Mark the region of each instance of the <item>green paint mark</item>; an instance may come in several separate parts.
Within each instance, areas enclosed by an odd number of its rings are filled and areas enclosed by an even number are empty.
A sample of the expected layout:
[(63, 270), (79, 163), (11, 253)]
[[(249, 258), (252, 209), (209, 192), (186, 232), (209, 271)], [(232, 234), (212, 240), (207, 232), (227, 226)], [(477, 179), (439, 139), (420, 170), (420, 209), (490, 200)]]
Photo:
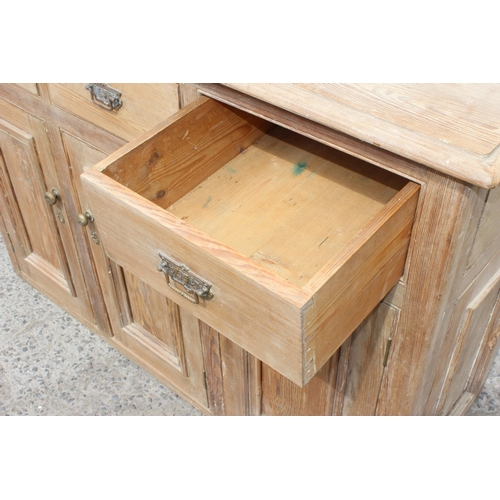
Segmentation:
[(293, 168), (293, 175), (296, 176), (300, 175), (301, 174), (305, 171), (307, 167), (307, 163), (305, 162), (298, 162)]
[(237, 172), (233, 167), (229, 166), (227, 166), (227, 170), (231, 173), (237, 173)]
[(209, 196), (209, 197), (203, 206), (203, 208), (207, 208), (207, 207), (210, 202), (212, 198), (212, 196)]

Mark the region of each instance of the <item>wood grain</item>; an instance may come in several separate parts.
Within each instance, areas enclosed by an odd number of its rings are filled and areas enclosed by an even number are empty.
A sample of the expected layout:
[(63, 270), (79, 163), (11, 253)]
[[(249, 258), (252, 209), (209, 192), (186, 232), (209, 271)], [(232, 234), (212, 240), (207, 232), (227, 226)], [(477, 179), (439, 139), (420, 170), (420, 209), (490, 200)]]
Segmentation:
[(183, 343), (182, 330), (178, 306), (157, 292), (131, 273), (124, 269), (124, 289), (126, 293), (129, 310), (130, 322), (135, 328), (139, 327), (143, 331), (142, 336), (148, 336), (152, 344), (161, 346), (168, 354), (168, 360), (178, 368), (184, 376), (188, 375)]
[[(106, 177), (91, 170), (82, 176), (91, 204), (91, 209), (98, 223), (98, 232), (109, 257), (125, 268), (140, 273), (141, 279), (159, 291), (238, 344), (264, 361), (268, 360), (289, 372), (292, 366), (301, 373), (300, 307), (304, 300), (296, 288), (284, 281), (280, 283), (277, 277), (240, 256), (230, 249), (214, 241), (153, 204), (145, 204), (143, 199)], [(196, 274), (213, 284), (214, 299), (197, 304), (192, 304), (176, 293), (168, 286), (165, 276), (157, 270), (159, 262), (158, 250), (166, 253), (177, 262), (183, 262)], [(105, 215), (110, 213), (134, 229), (133, 239), (121, 224)], [(266, 340), (263, 345), (262, 334)]]
[(497, 247), (500, 240), (500, 235), (498, 231), (498, 215), (500, 212), (500, 189), (489, 190), (485, 203), (475, 238), (469, 258), (469, 267), (473, 264), (486, 252), (493, 246)]
[(320, 416), (331, 415), (335, 383), (336, 370), (332, 368), (331, 363), (336, 366), (336, 356), (331, 362), (325, 364), (307, 386), (302, 388), (288, 380), (266, 365), (262, 364), (262, 414), (266, 416), (290, 416), (294, 415), (307, 416)]
[(500, 85), (496, 84), (269, 84), (240, 84), (225, 84), (225, 85), (326, 126), (335, 129), (444, 173), (482, 187), (491, 188), (498, 186), (500, 182), (500, 92)]
[(447, 385), (444, 390), (447, 399), (438, 407), (441, 413), (447, 414), (463, 392), (465, 391), (468, 380), (483, 343), (487, 342), (492, 323), (496, 320), (498, 313), (497, 306), (500, 290), (500, 271), (491, 280), (486, 287), (477, 294), (467, 306), (454, 350), (447, 377)]
[(167, 378), (184, 392), (189, 394), (203, 405), (207, 402), (203, 370), (201, 337), (198, 322), (166, 297), (150, 287), (131, 271), (122, 268), (114, 262), (110, 262), (109, 272), (103, 275), (101, 270), (100, 277), (104, 287), (111, 288), (113, 295), (105, 294), (107, 306), (114, 335), (112, 341), (133, 352), (143, 361)]
[(197, 87), (193, 84), (183, 83), (179, 83), (179, 91), (180, 109), (186, 106), (200, 97)]
[[(77, 297), (54, 213), (44, 200), (44, 193), (47, 189), (41, 160), (47, 161), (44, 145), (37, 149), (34, 136), (30, 132), (22, 130), (0, 119), (0, 187), (7, 202), (3, 211), (4, 220), (10, 241), (17, 255), (21, 273), (40, 283), (50, 296), (59, 302), (67, 303), (70, 308), (80, 313), (79, 308), (86, 305), (83, 295), (81, 304)], [(37, 154), (39, 149), (42, 155)]]
[(469, 392), (464, 392), (455, 404), (448, 414), (448, 416), (461, 416), (465, 415), (471, 405), (472, 405), (476, 398), (476, 394)]
[[(419, 188), (414, 184), (281, 129), (271, 132), (260, 121), (243, 126), (248, 149), (242, 149), (239, 140), (241, 124), (249, 116), (203, 97), (185, 108), (158, 128), (124, 148), (82, 175), (94, 214), (99, 221), (100, 235), (111, 259), (127, 269), (137, 269), (147, 283), (184, 307), (228, 338), (301, 386), (308, 381), (401, 277)], [(166, 252), (171, 259), (184, 264), (213, 285), (214, 300), (193, 306), (172, 291), (157, 273), (158, 251)], [(144, 177), (135, 164), (151, 166), (152, 178), (163, 179), (167, 202), (194, 188), (194, 194), (187, 195), (167, 211), (143, 195)], [(181, 144), (172, 157), (170, 147), (186, 136), (186, 129), (196, 139), (197, 150)], [(195, 178), (175, 184), (187, 178), (182, 165), (194, 165), (190, 155), (201, 155)], [(208, 188), (194, 182), (210, 175), (222, 162), (222, 168), (207, 180)], [(312, 302), (314, 306), (303, 320), (301, 308), (309, 308)], [(363, 298), (355, 308), (350, 305), (361, 292)], [(124, 227), (135, 227), (133, 242)], [(210, 157), (210, 167), (204, 171), (204, 156)], [(166, 181), (174, 171), (172, 190)], [(328, 328), (334, 321), (338, 327), (333, 332)], [(221, 213), (220, 206), (226, 207), (228, 218)], [(144, 161), (154, 155), (158, 162)], [(267, 135), (250, 147), (267, 130)], [(302, 280), (303, 290), (296, 285)]]
[(492, 364), (496, 358), (500, 345), (498, 341), (500, 337), (500, 300), (497, 299), (496, 306), (492, 313), (490, 322), (487, 328), (486, 335), (484, 336), (467, 383), (467, 390), (475, 394), (479, 394), (490, 372)]
[(211, 412), (218, 417), (226, 414), (224, 396), (224, 391), (222, 367), (219, 338), (219, 333), (204, 323), (200, 321), (200, 329), (203, 353), (204, 367), (206, 374), (208, 405)]
[(296, 114), (274, 105), (223, 85), (215, 84), (195, 84), (201, 94), (211, 97), (283, 127), (297, 132), (316, 141), (382, 168), (395, 173), (404, 175), (408, 179), (421, 183), (426, 181), (431, 169), (404, 157), (383, 149), (376, 145), (370, 144), (356, 137), (328, 127), (303, 116)]
[(230, 416), (243, 416), (249, 414), (249, 389), (248, 354), (239, 346), (222, 335), (219, 335), (219, 340), (222, 370), (222, 377), (224, 396), (225, 415)]
[[(419, 202), (421, 209), (416, 218), (412, 233), (412, 253), (406, 289), (397, 330), (394, 334), (389, 360), (391, 369), (384, 372), (377, 414), (386, 415), (399, 414), (429, 414), (433, 410), (426, 409), (426, 405), (434, 406), (436, 399), (429, 400), (434, 377), (442, 362), (441, 356), (448, 355), (442, 350), (446, 338), (444, 334), (451, 318), (449, 308), (462, 292), (453, 285), (461, 280), (462, 273), (457, 273), (458, 265), (466, 259), (467, 233), (459, 229), (469, 224), (477, 197), (472, 187), (438, 173), (433, 173)], [(423, 301), (422, 297), (432, 297)]]
[(18, 83), (14, 84), (35, 95), (39, 95), (39, 94), (36, 83)]
[[(54, 138), (59, 134), (61, 129), (102, 151), (110, 153), (127, 142), (89, 121), (85, 121), (72, 113), (28, 93), (14, 85), (6, 84), (0, 84), (0, 117), (26, 131), (30, 125), (19, 124), (19, 119), (23, 120), (28, 123), (26, 110), (32, 115), (44, 121), (47, 127), (47, 132), (51, 139), (51, 143), (59, 176), (64, 178), (65, 173), (63, 156)], [(46, 84), (39, 84), (40, 90), (46, 88)], [(57, 131), (54, 135), (51, 130)]]
[(126, 140), (130, 140), (151, 128), (156, 124), (179, 109), (178, 84), (151, 84), (147, 85), (130, 83), (115, 84), (111, 83), (107, 85), (122, 92), (123, 107), (116, 111), (111, 111), (100, 107), (91, 100), (90, 92), (85, 89), (85, 84), (71, 83), (50, 83), (48, 85), (51, 101), (54, 105), (62, 108)]
[[(40, 171), (47, 184), (58, 182), (65, 201), (60, 208), (67, 220), (66, 232), (60, 234), (77, 296), (87, 287), (99, 323), (98, 329), (78, 296), (67, 301), (68, 292), (51, 294), (50, 281), (60, 282), (56, 288), (64, 290), (65, 272), (55, 272), (35, 255), (26, 262), (39, 273), (36, 280), (21, 272), (24, 279), (44, 292), (101, 336), (107, 313), (98, 288), (102, 287), (114, 329), (129, 328), (127, 346), (116, 336), (105, 339), (209, 415), (216, 406), (208, 408), (202, 370), (211, 364), (202, 362), (200, 331), (210, 331), (214, 340), (211, 368), (219, 385), (211, 393), (224, 414), (242, 414), (323, 414), (329, 410), (335, 414), (372, 414), (377, 397), (376, 414), (435, 414), (447, 411), (451, 415), (464, 413), (481, 389), (498, 347), (500, 312), (488, 284), (500, 267), (496, 218), (498, 190), (476, 189), (439, 174), (440, 170), (488, 188), (493, 185), (497, 158), (495, 151), (498, 115), (490, 101), (478, 99), (463, 86), (451, 86), (461, 92), (435, 92), (437, 86), (288, 84), (294, 96), (289, 98), (277, 86), (256, 98), (223, 85), (179, 85), (180, 106), (191, 103), (201, 91), (266, 120), (295, 131), (370, 163), (371, 170), (381, 168), (403, 175), (422, 184), (417, 215), (403, 277), (371, 315), (325, 365), (330, 367), (329, 382), (313, 379), (302, 389), (227, 338), (200, 322), (188, 309), (180, 308), (162, 292), (165, 282), (133, 297), (135, 286), (127, 288), (125, 279), (109, 279), (119, 266), (108, 259), (105, 245), (88, 244), (87, 233), (101, 230), (98, 223), (86, 229), (77, 226), (73, 216), (86, 205), (78, 174), (118, 148), (124, 141), (108, 131), (114, 126), (136, 128), (137, 124), (99, 125), (99, 119), (83, 120), (74, 108), (50, 104), (50, 88), (45, 84), (23, 88), (16, 85), (0, 84), (0, 117), (34, 138)], [(187, 354), (183, 363), (184, 374), (177, 380), (171, 373), (180, 374), (179, 349), (167, 334), (171, 357), (169, 362), (152, 356), (155, 335), (163, 323), (172, 323)], [(130, 299), (146, 311), (148, 295), (166, 299), (160, 309), (143, 314), (152, 318), (147, 328), (131, 327), (132, 313), (123, 314)], [(0, 211), (12, 234), (12, 204), (0, 197)], [(393, 339), (386, 366), (381, 374), (382, 338), (390, 334)], [(10, 235), (4, 227), (3, 235), (15, 263), (22, 252), (10, 245)], [(131, 238), (142, 238), (134, 232), (141, 219), (126, 223)], [(285, 109), (272, 104), (279, 93), (292, 107)], [(136, 267), (126, 270), (136, 283), (143, 279)], [(77, 275), (80, 264), (84, 270), (86, 287)], [(389, 317), (401, 315), (391, 331)], [(7, 191), (5, 159), (2, 191)], [(347, 128), (359, 126), (362, 133), (346, 132)], [(487, 293), (476, 308), (466, 309)], [(186, 372), (193, 377), (197, 382), (186, 383)], [(75, 244), (80, 256), (71, 256)], [(189, 174), (180, 184), (191, 183)], [(100, 285), (94, 277), (99, 268)], [(273, 284), (270, 274), (265, 286)], [(485, 327), (475, 328), (477, 321)]]
[(305, 349), (304, 360), (306, 381), (338, 349), (348, 336), (386, 295), (402, 275), (418, 197), (419, 187), (410, 182), (367, 226), (308, 283), (307, 287), (313, 295), (313, 300), (304, 313), (304, 331)]
[(277, 127), (271, 131), (172, 205), (168, 211), (295, 285), (304, 286), (324, 264), (360, 231), (405, 184), (404, 180), (381, 170), (373, 171), (368, 165), (306, 138)]
[[(74, 204), (70, 205), (72, 212), (68, 219), (68, 226), (73, 223), (75, 239), (79, 245), (80, 263), (82, 267), (96, 323), (103, 333), (111, 335), (108, 313), (103, 298), (101, 286), (98, 280), (96, 266), (102, 266), (102, 275), (107, 272), (108, 264), (100, 251), (92, 252), (93, 242), (88, 231), (76, 224), (76, 214), (82, 213), (88, 206), (87, 200), (81, 185), (80, 175), (92, 166), (106, 157), (106, 153), (98, 149), (63, 130), (54, 131), (53, 149), (63, 157), (58, 161), (64, 161), (73, 196), (69, 197)], [(90, 255), (94, 255), (91, 262)]]
[[(270, 125), (261, 120), (213, 101), (202, 98), (183, 109), (175, 118), (163, 123), (163, 127), (143, 136), (128, 147), (128, 151), (115, 161), (107, 161), (101, 167), (104, 173), (145, 198), (164, 208), (168, 207), (195, 187), (203, 180), (235, 157), (263, 135)], [(129, 168), (132, 163), (134, 168)]]
[(396, 328), (399, 315), (398, 310), (381, 303), (357, 329), (352, 336), (342, 414), (352, 416), (375, 415), (377, 406), (380, 387), (392, 336)]

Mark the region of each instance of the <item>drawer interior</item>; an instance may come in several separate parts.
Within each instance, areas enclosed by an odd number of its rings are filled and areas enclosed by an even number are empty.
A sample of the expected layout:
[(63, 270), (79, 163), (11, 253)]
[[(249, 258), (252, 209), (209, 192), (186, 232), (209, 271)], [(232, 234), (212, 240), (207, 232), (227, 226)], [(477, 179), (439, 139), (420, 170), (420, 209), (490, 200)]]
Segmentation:
[(139, 149), (109, 165), (103, 173), (184, 221), (292, 284), (302, 288), (353, 238), (357, 235), (408, 182), (403, 178), (296, 133), (221, 103), (210, 100), (167, 128), (168, 134), (162, 129)]

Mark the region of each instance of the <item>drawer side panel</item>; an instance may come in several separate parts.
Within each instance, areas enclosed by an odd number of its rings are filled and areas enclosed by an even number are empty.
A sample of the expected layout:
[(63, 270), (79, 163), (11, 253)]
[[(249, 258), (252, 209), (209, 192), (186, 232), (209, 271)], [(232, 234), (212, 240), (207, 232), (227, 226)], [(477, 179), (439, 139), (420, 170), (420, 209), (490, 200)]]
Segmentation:
[(419, 188), (416, 184), (409, 183), (367, 228), (364, 235), (360, 233), (345, 249), (343, 259), (336, 259), (337, 265), (332, 262), (332, 268), (337, 267), (336, 271), (325, 273), (329, 277), (323, 285), (319, 279), (309, 285), (317, 287), (310, 305), (304, 312), (305, 374), (305, 384), (313, 376), (384, 297), (397, 282), (403, 273), (418, 196)]

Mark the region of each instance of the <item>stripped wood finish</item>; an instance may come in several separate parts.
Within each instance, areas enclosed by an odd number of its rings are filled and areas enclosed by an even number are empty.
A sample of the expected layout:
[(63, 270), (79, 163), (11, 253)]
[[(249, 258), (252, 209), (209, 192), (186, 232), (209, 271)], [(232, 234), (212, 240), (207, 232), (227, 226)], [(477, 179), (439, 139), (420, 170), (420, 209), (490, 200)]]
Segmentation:
[(169, 207), (168, 211), (214, 238), (298, 286), (304, 286), (329, 259), (338, 252), (402, 189), (406, 182), (383, 171), (370, 172), (370, 165), (361, 164), (348, 157), (284, 129), (273, 129), (265, 136), (198, 185)]
[[(439, 407), (440, 413), (447, 414), (463, 392), (467, 390), (467, 384), (470, 376), (474, 371), (474, 365), (480, 352), (485, 350), (481, 346), (492, 341), (490, 337), (490, 330), (497, 331), (492, 325), (496, 325), (499, 311), (500, 275), (500, 270), (479, 294), (473, 298), (467, 306), (459, 332), (459, 336), (455, 345), (447, 379), (448, 385), (445, 390), (446, 398)], [(490, 352), (496, 344), (494, 339)]]
[(500, 85), (496, 84), (269, 84), (240, 84), (225, 84), (225, 85), (289, 111), (412, 160), (454, 177), (488, 189), (500, 185)]
[(500, 337), (500, 300), (497, 299), (495, 308), (492, 312), (489, 324), (488, 324), (485, 336), (484, 336), (467, 383), (467, 390), (474, 394), (478, 394), (481, 390), (483, 386), (498, 352), (500, 345), (498, 341)]
[[(469, 223), (469, 215), (474, 211), (474, 189), (453, 179), (434, 173), (423, 195), (421, 212), (417, 216), (412, 234), (415, 244), (407, 281), (407, 288), (402, 306), (398, 328), (394, 335), (389, 361), (392, 369), (385, 372), (377, 413), (383, 414), (414, 414), (425, 411), (426, 405), (435, 405), (435, 401), (429, 399), (434, 377), (442, 362), (441, 356), (447, 356), (442, 350), (446, 338), (444, 334), (451, 318), (450, 307), (461, 293), (454, 285), (454, 280), (460, 281), (462, 273), (457, 273), (458, 264), (465, 265), (467, 233), (457, 229)], [(439, 300), (423, 301), (417, 297), (434, 297)], [(407, 359), (412, 361), (406, 364), (393, 360)], [(441, 308), (448, 310), (448, 314), (442, 314)]]
[(35, 95), (39, 95), (38, 89), (36, 83), (17, 83), (14, 85), (16, 85), (31, 93)]
[[(88, 206), (86, 198), (81, 186), (80, 175), (94, 164), (100, 161), (106, 156), (105, 152), (99, 150), (64, 131), (58, 130), (59, 134), (54, 137), (54, 143), (63, 148), (68, 172), (75, 194), (74, 207), (68, 223), (73, 222), (75, 229), (75, 235), (81, 246), (85, 245), (85, 255), (90, 257), (92, 241), (84, 228), (76, 225), (76, 214), (82, 213)], [(101, 253), (97, 251), (92, 262), (88, 262), (85, 258), (80, 260), (84, 273), (90, 300), (94, 313), (96, 325), (106, 335), (110, 334), (110, 328), (109, 321), (95, 267), (102, 266), (107, 270), (107, 263), (100, 259)]]
[(500, 189), (488, 191), (483, 207), (483, 211), (481, 215), (481, 219), (476, 232), (473, 245), (469, 257), (469, 266), (473, 265), (479, 259), (484, 255), (488, 256), (491, 253), (490, 248), (494, 246), (498, 247), (500, 236), (498, 233), (498, 215), (500, 212)]
[[(55, 94), (50, 84), (0, 85), (0, 116), (9, 131), (19, 129), (33, 138), (39, 171), (47, 184), (56, 184), (63, 196), (62, 206), (43, 212), (53, 217), (59, 209), (67, 222), (59, 227), (60, 247), (53, 255), (63, 255), (59, 276), (71, 281), (75, 296), (68, 292), (51, 294), (45, 275), (32, 278), (18, 269), (24, 279), (49, 294), (54, 301), (206, 414), (247, 415), (305, 414), (456, 415), (465, 413), (482, 387), (499, 345), (500, 315), (496, 284), (491, 281), (500, 268), (497, 220), (499, 189), (489, 189), (498, 182), (498, 114), (495, 107), (497, 87), (466, 86), (289, 84), (283, 85), (252, 85), (179, 84), (171, 95), (172, 109), (158, 106), (158, 114), (130, 119), (83, 103), (89, 92), (72, 96), (68, 85), (59, 93), (66, 94), (57, 104), (52, 103)], [(155, 270), (158, 260), (113, 259), (123, 241), (118, 233), (112, 245), (97, 244), (90, 237), (92, 232), (102, 235), (99, 220), (82, 229), (76, 222), (76, 214), (90, 207), (78, 176), (110, 153), (109, 163), (122, 156), (112, 153), (125, 143), (126, 133), (131, 138), (169, 116), (177, 106), (185, 107), (204, 94), (255, 117), (254, 125), (275, 124), (368, 163), (366, 173), (392, 172), (420, 185), (415, 221), (402, 276), (371, 314), (302, 389), (260, 359), (195, 317), (192, 305), (178, 306), (162, 275)], [(132, 173), (128, 180), (164, 212), (172, 206), (167, 196), (155, 196), (164, 189), (148, 182), (150, 171), (161, 178), (162, 164), (144, 152), (144, 171)], [(8, 198), (0, 197), (0, 228), (15, 267), (22, 253), (11, 236), (14, 208)], [(178, 201), (207, 178), (192, 176), (197, 170), (186, 157), (173, 177), (181, 188), (171, 199)], [(274, 311), (264, 293), (262, 300), (263, 327), (272, 330)], [(234, 333), (254, 318), (235, 309)], [(127, 221), (127, 228), (139, 228), (136, 239), (147, 224), (141, 217)], [(131, 102), (139, 102), (140, 95), (152, 95), (152, 88), (139, 90)], [(267, 287), (279, 277), (269, 268), (270, 275), (262, 282)], [(8, 191), (5, 172), (11, 172), (4, 159), (2, 190)], [(192, 213), (201, 217), (209, 206), (215, 214), (214, 196), (205, 209)], [(146, 134), (151, 138), (165, 127), (164, 122)], [(273, 132), (269, 127), (259, 132), (264, 138)], [(166, 237), (155, 239), (155, 253)], [(215, 228), (232, 238), (230, 228)], [(280, 291), (292, 289), (278, 279)], [(24, 218), (32, 211), (25, 207), (19, 214)], [(117, 205), (118, 209), (129, 199), (123, 196)], [(258, 281), (264, 275), (261, 260)], [(283, 338), (285, 352), (290, 353), (287, 341)], [(228, 245), (213, 248), (227, 252)], [(251, 297), (261, 294), (259, 286)], [(143, 274), (144, 264), (152, 269)], [(284, 328), (286, 336), (294, 329)]]
[[(254, 141), (263, 136), (270, 125), (256, 118), (248, 121), (242, 113), (220, 105), (214, 101), (204, 98), (180, 112), (157, 128), (121, 150), (121, 155), (114, 161), (107, 160), (104, 167), (100, 167), (106, 175), (163, 208), (167, 208), (230, 160), (251, 145)], [(135, 168), (129, 168), (132, 163)]]
[(219, 338), (219, 333), (204, 323), (200, 321), (200, 328), (203, 352), (204, 368), (206, 378), (208, 406), (213, 415), (219, 416), (226, 415), (224, 396), (223, 374)]
[[(202, 97), (154, 130), (133, 142), (82, 175), (92, 211), (99, 222), (100, 237), (111, 260), (128, 269), (139, 269), (145, 281), (300, 386), (305, 385), (402, 276), (419, 190), (419, 186), (282, 129), (273, 130), (261, 120)], [(159, 252), (184, 265), (213, 285), (214, 300), (203, 301), (202, 306), (191, 304), (175, 292), (157, 271)], [(122, 229), (126, 226), (135, 228), (133, 237)]]
[(114, 336), (113, 341), (136, 353), (149, 365), (172, 381), (174, 385), (189, 394), (202, 405), (206, 404), (205, 382), (202, 361), (202, 349), (199, 326), (190, 315), (180, 311), (179, 307), (162, 294), (150, 287), (133, 273), (110, 261), (110, 272), (100, 276), (101, 282), (105, 277), (109, 282), (108, 286), (113, 288), (114, 300), (110, 301), (109, 295), (105, 295)]
[[(48, 150), (48, 141), (42, 123), (34, 117), (26, 116), (27, 131), (0, 119), (0, 185), (2, 210), (7, 235), (5, 239), (11, 244), (11, 249), (17, 256), (18, 269), (23, 278), (35, 283), (59, 304), (65, 304), (75, 314), (86, 317), (92, 315), (85, 289), (77, 269), (70, 267), (70, 262), (74, 263), (75, 259), (71, 233), (66, 225), (67, 215), (62, 198), (52, 207), (48, 207), (43, 194), (54, 187), (58, 187), (55, 181), (51, 155)], [(11, 117), (18, 112), (14, 109)], [(19, 125), (22, 120), (16, 120)]]
[(375, 415), (383, 373), (386, 367), (393, 336), (396, 329), (399, 316), (399, 311), (393, 307), (388, 306), (382, 302), (356, 330), (352, 336), (349, 357), (348, 372), (346, 378), (342, 414), (352, 416)]
[(180, 83), (179, 86), (179, 99), (180, 107), (183, 108), (194, 101), (200, 97), (199, 92), (197, 88), (194, 84)]
[(211, 97), (283, 127), (292, 130), (323, 144), (346, 153), (353, 157), (358, 158), (397, 174), (402, 174), (408, 179), (418, 182), (425, 182), (430, 174), (431, 169), (408, 159), (361, 140), (355, 136), (351, 136), (311, 120), (304, 115), (298, 115), (276, 106), (268, 102), (258, 100), (248, 95), (224, 86), (215, 84), (197, 84), (200, 94)]
[(101, 107), (92, 101), (89, 91), (84, 83), (49, 83), (48, 88), (51, 102), (56, 106), (64, 109), (107, 130), (121, 138), (129, 140), (146, 131), (162, 120), (179, 109), (178, 84), (156, 84), (146, 85), (130, 83), (118, 84), (111, 83), (106, 85), (120, 91), (123, 106), (115, 112)]
[(287, 416), (300, 415), (304, 416), (325, 415), (331, 415), (335, 384), (337, 355), (334, 355), (318, 372), (305, 388), (301, 388), (266, 365), (262, 364), (262, 415), (271, 416)]

